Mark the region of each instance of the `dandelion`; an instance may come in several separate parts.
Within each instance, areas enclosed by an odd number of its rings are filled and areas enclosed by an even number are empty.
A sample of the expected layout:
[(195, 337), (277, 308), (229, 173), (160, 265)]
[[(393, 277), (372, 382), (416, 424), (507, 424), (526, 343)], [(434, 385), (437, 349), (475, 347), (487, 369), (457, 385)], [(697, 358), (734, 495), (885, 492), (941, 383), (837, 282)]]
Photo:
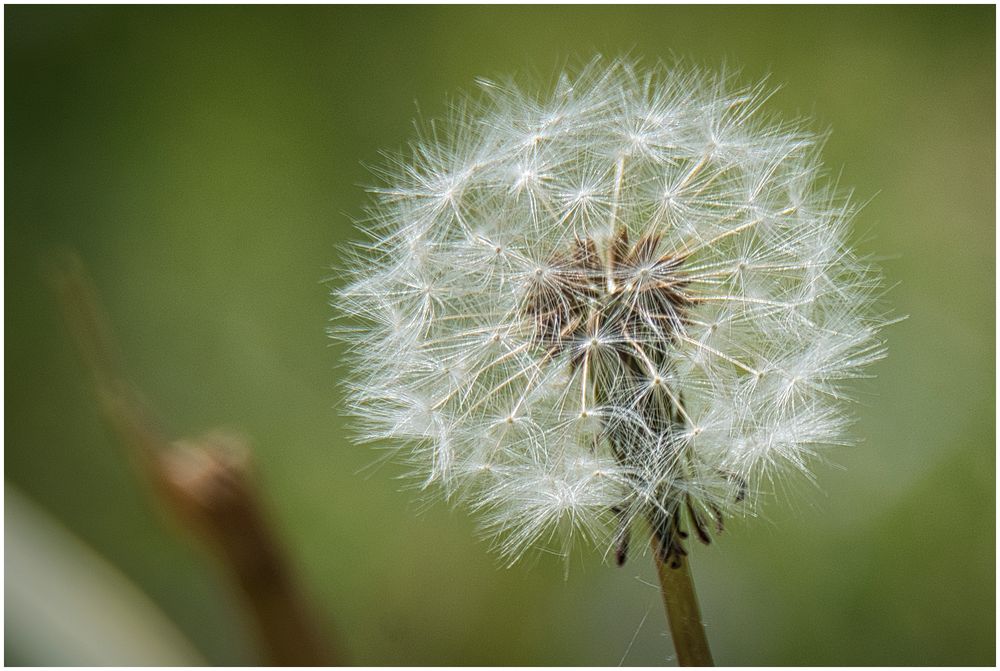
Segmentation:
[(847, 443), (846, 385), (886, 351), (878, 333), (886, 320), (873, 309), (881, 278), (845, 241), (855, 208), (826, 181), (818, 157), (820, 138), (798, 124), (770, 118), (761, 109), (770, 92), (764, 84), (740, 86), (732, 75), (713, 75), (685, 65), (642, 67), (626, 60), (595, 60), (538, 96), (511, 82), (478, 81), (482, 93), (458, 100), (445, 122), (427, 124), (407, 155), (390, 160), (364, 225), (369, 239), (354, 251), (351, 283), (336, 294), (336, 305), (366, 326), (337, 332), (351, 343), (356, 368), (350, 399), (364, 438), (397, 447), (422, 483), (477, 511), (502, 556), (513, 563), (534, 545), (567, 553), (576, 538), (595, 544), (623, 564), (638, 533), (652, 541), (681, 662), (710, 663), (703, 634), (682, 631), (694, 600), (685, 560), (691, 539), (708, 544), (732, 513), (752, 511), (763, 490), (789, 469), (808, 473), (809, 458), (823, 446)]

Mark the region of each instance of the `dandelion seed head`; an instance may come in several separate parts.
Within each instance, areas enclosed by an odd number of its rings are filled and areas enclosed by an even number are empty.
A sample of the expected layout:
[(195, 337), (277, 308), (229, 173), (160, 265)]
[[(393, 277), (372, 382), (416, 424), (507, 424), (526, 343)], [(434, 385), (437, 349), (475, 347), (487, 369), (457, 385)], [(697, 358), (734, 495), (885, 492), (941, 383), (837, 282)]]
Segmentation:
[(683, 65), (642, 67), (628, 60), (595, 60), (538, 96), (511, 82), (480, 81), (481, 92), (457, 101), (445, 122), (428, 124), (405, 155), (389, 160), (363, 226), (368, 236), (352, 256), (351, 281), (334, 296), (338, 307), (365, 327), (341, 330), (356, 364), (349, 395), (361, 437), (396, 447), (422, 483), (477, 511), (502, 554), (512, 562), (537, 543), (565, 552), (576, 537), (612, 548), (635, 529), (654, 534), (665, 557), (684, 554), (688, 535), (706, 542), (735, 508), (756, 503), (760, 485), (790, 471), (808, 472), (809, 458), (825, 446), (845, 444), (851, 383), (886, 352), (879, 330), (887, 321), (875, 308), (881, 281), (878, 270), (852, 250), (846, 238), (856, 208), (824, 179), (818, 154), (821, 138), (797, 123), (777, 121), (760, 110), (770, 93), (765, 84), (741, 86), (732, 75), (709, 73)]

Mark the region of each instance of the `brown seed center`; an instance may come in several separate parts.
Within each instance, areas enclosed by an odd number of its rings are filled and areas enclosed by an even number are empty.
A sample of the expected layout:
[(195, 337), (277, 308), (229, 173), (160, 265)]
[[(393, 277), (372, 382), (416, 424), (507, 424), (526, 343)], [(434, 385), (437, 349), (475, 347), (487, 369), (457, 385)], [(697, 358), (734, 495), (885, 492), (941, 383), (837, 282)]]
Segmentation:
[[(639, 492), (653, 492), (657, 504), (649, 506), (645, 514), (658, 540), (662, 560), (673, 566), (686, 553), (682, 540), (688, 536), (681, 526), (686, 512), (699, 539), (707, 543), (709, 539), (705, 518), (686, 493), (669, 490), (673, 485), (650, 484), (645, 475), (651, 462), (678, 473), (688, 470), (693, 458), (680, 437), (687, 427), (680, 392), (671, 388), (670, 379), (676, 339), (684, 331), (688, 309), (696, 302), (688, 293), (683, 256), (659, 253), (660, 235), (648, 233), (631, 245), (623, 228), (616, 235), (604, 260), (592, 239), (576, 239), (571, 249), (554, 257), (545, 268), (537, 269), (525, 304), (534, 324), (534, 339), (553, 356), (569, 351), (574, 370), (583, 367), (586, 385), (597, 405), (628, 411), (602, 413), (602, 432), (618, 462), (633, 474)], [(621, 509), (615, 509), (622, 521), (615, 553), (620, 564), (624, 562), (628, 543), (628, 522)], [(721, 515), (713, 510), (708, 512), (721, 530)]]

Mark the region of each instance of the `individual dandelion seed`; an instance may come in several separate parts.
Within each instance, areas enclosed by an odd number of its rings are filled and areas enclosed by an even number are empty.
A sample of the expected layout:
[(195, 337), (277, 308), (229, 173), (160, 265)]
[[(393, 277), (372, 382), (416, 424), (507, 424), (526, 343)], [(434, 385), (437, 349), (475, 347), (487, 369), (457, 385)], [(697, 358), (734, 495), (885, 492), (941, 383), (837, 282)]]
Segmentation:
[(502, 556), (514, 562), (531, 546), (546, 545), (566, 554), (575, 537), (600, 545), (624, 564), (633, 534), (644, 533), (655, 549), (680, 662), (710, 663), (703, 632), (683, 630), (698, 613), (685, 562), (690, 537), (708, 544), (734, 510), (755, 504), (762, 487), (789, 469), (807, 472), (809, 458), (823, 446), (847, 443), (846, 385), (886, 351), (878, 333), (887, 320), (875, 311), (881, 276), (845, 242), (855, 208), (822, 177), (816, 134), (762, 114), (766, 86), (740, 86), (734, 76), (664, 63), (645, 69), (632, 61), (596, 59), (538, 96), (510, 82), (479, 81), (481, 94), (456, 101), (446, 121), (427, 125), (406, 155), (390, 159), (363, 226), (370, 238), (352, 254), (352, 281), (334, 297), (340, 309), (366, 326), (336, 331), (351, 344), (355, 367), (350, 399), (363, 439), (384, 441), (399, 449), (421, 481), (480, 513)]

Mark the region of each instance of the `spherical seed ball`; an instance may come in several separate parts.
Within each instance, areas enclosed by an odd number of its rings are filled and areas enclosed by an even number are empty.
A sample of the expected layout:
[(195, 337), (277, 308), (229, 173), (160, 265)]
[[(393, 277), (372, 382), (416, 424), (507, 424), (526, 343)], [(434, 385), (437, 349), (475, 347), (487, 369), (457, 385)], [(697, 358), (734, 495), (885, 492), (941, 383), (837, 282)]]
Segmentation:
[(364, 326), (338, 330), (352, 345), (351, 405), (362, 437), (398, 447), (421, 481), (479, 512), (502, 553), (513, 561), (538, 541), (567, 552), (571, 538), (581, 535), (625, 557), (630, 529), (652, 533), (665, 560), (682, 556), (688, 535), (707, 542), (734, 506), (754, 504), (759, 488), (789, 467), (805, 471), (809, 456), (824, 445), (845, 443), (845, 384), (885, 353), (878, 334), (886, 319), (873, 311), (880, 275), (844, 242), (854, 209), (825, 182), (817, 156), (817, 136), (798, 125), (764, 116), (765, 85), (739, 86), (733, 78), (683, 66), (642, 67), (627, 61), (597, 60), (538, 96), (511, 83), (479, 82), (480, 93), (458, 101), (446, 121), (428, 125), (407, 154), (385, 166), (364, 228), (369, 238), (353, 254), (352, 281), (335, 295), (338, 307)]

